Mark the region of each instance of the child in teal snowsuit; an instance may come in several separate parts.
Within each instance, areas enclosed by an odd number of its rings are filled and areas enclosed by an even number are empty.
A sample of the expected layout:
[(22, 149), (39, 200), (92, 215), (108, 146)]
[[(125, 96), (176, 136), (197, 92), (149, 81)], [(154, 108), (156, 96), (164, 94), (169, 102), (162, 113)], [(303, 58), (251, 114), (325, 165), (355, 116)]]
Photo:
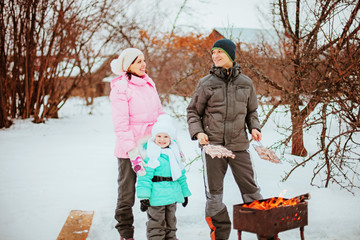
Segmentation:
[(176, 240), (176, 203), (181, 203), (185, 207), (187, 204), (188, 198), (191, 194), (186, 181), (185, 170), (181, 160), (181, 156), (179, 148), (176, 142), (176, 131), (169, 116), (161, 114), (152, 129), (152, 136), (145, 147), (147, 156), (144, 160), (146, 167), (146, 175), (142, 176), (138, 176), (138, 180), (136, 190), (138, 199), (140, 199), (142, 212), (147, 210), (148, 219), (147, 226), (147, 238), (153, 240)]

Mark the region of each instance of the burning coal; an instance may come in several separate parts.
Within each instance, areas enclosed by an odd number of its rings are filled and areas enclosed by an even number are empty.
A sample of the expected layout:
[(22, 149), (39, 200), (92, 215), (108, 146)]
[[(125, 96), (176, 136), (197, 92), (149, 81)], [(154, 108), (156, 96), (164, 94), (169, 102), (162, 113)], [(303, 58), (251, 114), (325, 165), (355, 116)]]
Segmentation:
[(290, 199), (285, 199), (281, 197), (274, 197), (265, 201), (260, 201), (256, 200), (252, 202), (249, 204), (243, 204), (242, 207), (255, 209), (262, 210), (266, 210), (278, 207), (283, 206), (295, 205), (306, 200), (310, 198), (310, 195), (308, 194), (304, 194)]

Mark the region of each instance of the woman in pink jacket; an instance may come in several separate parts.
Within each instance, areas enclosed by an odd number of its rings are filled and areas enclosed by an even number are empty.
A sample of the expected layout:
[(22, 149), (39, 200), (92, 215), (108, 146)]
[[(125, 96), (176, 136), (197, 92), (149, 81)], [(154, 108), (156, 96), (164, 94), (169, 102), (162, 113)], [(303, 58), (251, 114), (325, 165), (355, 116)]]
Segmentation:
[(115, 217), (117, 221), (116, 227), (121, 237), (120, 240), (133, 239), (134, 230), (132, 209), (135, 199), (135, 193), (136, 173), (140, 175), (145, 174), (142, 164), (142, 158), (137, 147), (139, 141), (147, 136), (151, 136), (151, 130), (159, 115), (163, 114), (161, 104), (154, 82), (146, 73), (146, 65), (143, 53), (139, 50), (135, 48), (127, 48), (121, 53), (119, 57), (111, 62), (111, 71), (119, 76), (111, 81), (111, 88), (110, 97), (114, 129), (116, 136), (115, 156), (118, 158), (118, 168), (119, 172), (118, 181), (118, 196)]

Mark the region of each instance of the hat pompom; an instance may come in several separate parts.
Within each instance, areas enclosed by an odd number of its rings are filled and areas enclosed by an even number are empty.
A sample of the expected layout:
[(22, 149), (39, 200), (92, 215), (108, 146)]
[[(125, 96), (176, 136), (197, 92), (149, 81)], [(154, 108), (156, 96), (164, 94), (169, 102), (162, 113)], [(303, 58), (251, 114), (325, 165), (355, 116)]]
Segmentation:
[(159, 115), (157, 119), (157, 122), (166, 122), (171, 123), (172, 121), (172, 119), (169, 115), (165, 114), (161, 114), (163, 115)]
[(111, 68), (111, 70), (114, 74), (119, 75), (121, 75), (123, 71), (122, 72), (121, 62), (120, 64), (120, 59), (117, 58), (117, 59), (112, 60), (110, 64)]

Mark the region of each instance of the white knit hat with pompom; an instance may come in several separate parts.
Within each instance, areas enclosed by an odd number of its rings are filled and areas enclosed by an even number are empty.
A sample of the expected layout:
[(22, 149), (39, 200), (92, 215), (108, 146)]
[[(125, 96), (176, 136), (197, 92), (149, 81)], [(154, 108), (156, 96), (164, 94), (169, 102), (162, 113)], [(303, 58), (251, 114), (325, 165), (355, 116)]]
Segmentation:
[(140, 55), (144, 55), (143, 54), (139, 49), (135, 48), (128, 48), (124, 50), (123, 50), (119, 57), (118, 58), (111, 61), (111, 69), (113, 73), (117, 75), (120, 75), (124, 72), (128, 71), (128, 69), (133, 61)]
[(155, 138), (157, 134), (161, 133), (165, 133), (169, 135), (171, 140), (176, 140), (176, 129), (173, 123), (173, 122), (172, 118), (169, 115), (163, 114), (158, 117), (157, 121), (154, 125), (152, 129), (152, 137)]

